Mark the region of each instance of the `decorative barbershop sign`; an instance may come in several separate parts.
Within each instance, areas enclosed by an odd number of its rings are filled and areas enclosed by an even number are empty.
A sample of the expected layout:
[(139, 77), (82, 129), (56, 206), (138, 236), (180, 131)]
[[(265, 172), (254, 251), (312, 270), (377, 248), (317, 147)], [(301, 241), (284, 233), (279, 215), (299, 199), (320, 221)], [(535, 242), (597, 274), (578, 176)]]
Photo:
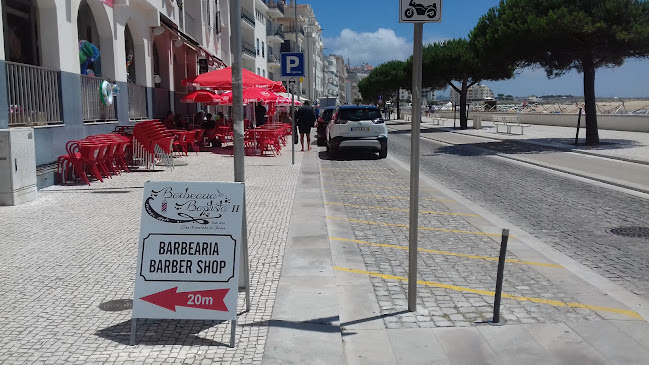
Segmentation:
[(200, 182), (170, 182), (156, 181), (145, 183), (132, 318), (196, 319), (207, 320), (236, 320), (240, 248), (241, 244), (244, 196), (244, 183)]

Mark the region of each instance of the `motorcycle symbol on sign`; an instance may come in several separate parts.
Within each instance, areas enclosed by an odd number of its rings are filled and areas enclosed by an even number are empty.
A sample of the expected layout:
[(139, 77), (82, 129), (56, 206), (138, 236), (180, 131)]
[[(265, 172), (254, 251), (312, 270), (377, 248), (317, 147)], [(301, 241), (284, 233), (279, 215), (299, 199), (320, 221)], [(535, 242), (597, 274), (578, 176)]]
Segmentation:
[(437, 4), (435, 3), (431, 5), (425, 6), (422, 4), (417, 3), (416, 4), (414, 0), (410, 0), (409, 7), (405, 10), (404, 14), (406, 18), (412, 18), (416, 10), (417, 15), (423, 15), (425, 14), (428, 18), (432, 18), (436, 17), (437, 13)]

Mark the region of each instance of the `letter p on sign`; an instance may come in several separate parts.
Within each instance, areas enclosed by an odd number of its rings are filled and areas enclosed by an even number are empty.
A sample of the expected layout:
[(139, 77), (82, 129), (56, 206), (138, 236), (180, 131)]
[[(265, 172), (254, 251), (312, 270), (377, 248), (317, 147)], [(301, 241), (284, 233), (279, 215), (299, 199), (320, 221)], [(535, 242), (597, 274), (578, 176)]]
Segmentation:
[(289, 78), (304, 77), (304, 54), (295, 52), (285, 52), (281, 54), (281, 76)]

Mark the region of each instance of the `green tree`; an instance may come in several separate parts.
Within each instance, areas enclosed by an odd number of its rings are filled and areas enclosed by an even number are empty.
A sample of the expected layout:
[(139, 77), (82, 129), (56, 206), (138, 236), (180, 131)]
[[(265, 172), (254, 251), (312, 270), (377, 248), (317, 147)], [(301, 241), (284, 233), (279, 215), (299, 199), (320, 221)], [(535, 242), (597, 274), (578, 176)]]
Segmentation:
[(479, 57), (479, 49), (475, 48), (465, 39), (459, 38), (427, 45), (423, 51), (422, 78), (422, 87), (430, 87), (439, 89), (447, 85), (453, 88), (460, 96), (460, 129), (467, 129), (467, 93), (469, 88), (482, 80), (496, 80), (512, 78), (514, 69), (496, 64), (489, 59)]
[(373, 102), (378, 101), (378, 96), (381, 95), (385, 98), (397, 91), (397, 118), (400, 118), (399, 111), (399, 107), (398, 92), (399, 88), (407, 88), (409, 84), (407, 76), (406, 63), (402, 61), (390, 61), (376, 67), (364, 78), (358, 84), (359, 90), (363, 98), (367, 102)]
[(571, 70), (575, 70), (583, 74), (583, 80), (586, 122), (586, 143), (592, 146), (599, 143), (596, 111), (595, 82), (596, 69), (603, 67), (614, 67), (622, 65), (626, 58), (649, 57), (649, 3), (645, 0), (501, 0), (499, 6), (490, 9), (477, 23), (470, 36), (476, 47), (484, 51), (483, 56), (496, 58), (504, 65), (519, 68), (537, 66), (544, 68), (549, 78), (557, 77)]

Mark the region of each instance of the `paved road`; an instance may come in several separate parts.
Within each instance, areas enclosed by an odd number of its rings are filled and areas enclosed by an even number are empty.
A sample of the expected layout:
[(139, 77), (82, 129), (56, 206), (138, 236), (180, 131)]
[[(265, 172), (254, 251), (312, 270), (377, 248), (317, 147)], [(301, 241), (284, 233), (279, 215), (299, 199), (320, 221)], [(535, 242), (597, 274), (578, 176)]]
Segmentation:
[[(605, 188), (539, 169), (526, 166), (467, 147), (446, 145), (422, 138), (421, 151), (421, 171), (459, 194), (523, 229), (567, 255), (635, 293), (649, 300), (649, 283), (646, 279), (649, 272), (649, 240), (616, 236), (608, 232), (611, 228), (625, 226), (638, 226), (649, 227), (649, 205), (647, 199), (616, 190)], [(390, 155), (405, 162), (409, 161), (410, 135), (404, 132), (390, 134)], [(519, 143), (512, 148), (522, 148)]]

